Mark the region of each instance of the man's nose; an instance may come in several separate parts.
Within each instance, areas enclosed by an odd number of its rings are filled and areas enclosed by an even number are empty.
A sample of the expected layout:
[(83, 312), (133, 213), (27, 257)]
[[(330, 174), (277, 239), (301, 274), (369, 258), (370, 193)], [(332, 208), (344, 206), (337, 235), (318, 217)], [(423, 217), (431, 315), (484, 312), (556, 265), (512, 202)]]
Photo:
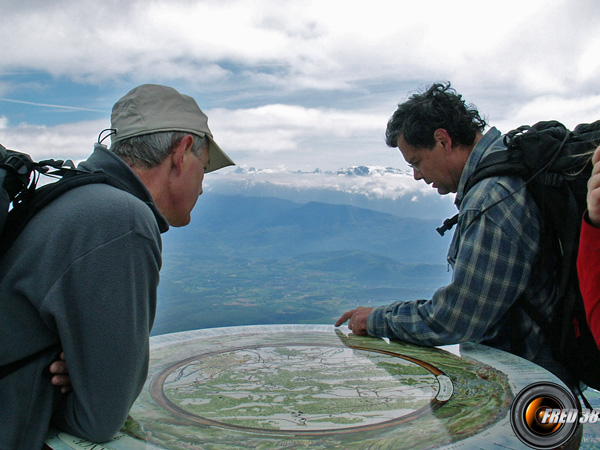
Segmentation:
[(414, 179), (418, 181), (419, 180), (423, 179), (422, 173), (417, 168), (413, 168), (413, 175)]

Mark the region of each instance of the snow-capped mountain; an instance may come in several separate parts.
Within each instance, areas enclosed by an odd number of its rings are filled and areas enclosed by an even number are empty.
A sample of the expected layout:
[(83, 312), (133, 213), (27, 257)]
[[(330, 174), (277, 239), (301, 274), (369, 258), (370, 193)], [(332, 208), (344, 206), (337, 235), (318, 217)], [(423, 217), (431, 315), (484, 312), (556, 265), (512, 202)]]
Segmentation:
[(358, 176), (377, 176), (396, 175), (411, 176), (410, 171), (403, 170), (391, 167), (371, 166), (352, 166), (345, 169), (341, 169), (336, 172), (337, 175)]
[(351, 166), (334, 172), (316, 169), (310, 172), (298, 171), (289, 171), (284, 168), (272, 169), (262, 169), (238, 167), (234, 170), (226, 173), (209, 174), (206, 178), (205, 191), (229, 195), (261, 196), (276, 197), (303, 203), (311, 201), (339, 204), (347, 204), (391, 213), (403, 217), (412, 217), (428, 219), (443, 219), (454, 214), (453, 196), (439, 196), (437, 191), (421, 181), (415, 180), (410, 171), (391, 167), (375, 166)]

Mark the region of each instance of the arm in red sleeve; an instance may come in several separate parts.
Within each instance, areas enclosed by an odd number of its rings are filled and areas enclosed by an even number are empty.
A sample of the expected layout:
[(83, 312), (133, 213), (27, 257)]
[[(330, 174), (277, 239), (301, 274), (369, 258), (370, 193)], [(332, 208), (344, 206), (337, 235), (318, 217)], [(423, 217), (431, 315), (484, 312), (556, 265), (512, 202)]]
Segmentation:
[(580, 287), (584, 302), (588, 323), (597, 344), (600, 349), (600, 228), (593, 227), (589, 222), (586, 214), (582, 226), (577, 265)]

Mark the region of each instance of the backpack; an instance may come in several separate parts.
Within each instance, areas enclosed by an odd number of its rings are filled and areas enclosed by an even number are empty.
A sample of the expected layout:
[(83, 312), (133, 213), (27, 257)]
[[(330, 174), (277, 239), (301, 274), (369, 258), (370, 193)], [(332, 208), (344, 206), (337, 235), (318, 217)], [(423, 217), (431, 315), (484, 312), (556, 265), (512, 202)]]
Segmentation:
[[(523, 126), (511, 131), (504, 136), (505, 151), (493, 152), (483, 159), (466, 185), (465, 193), (481, 180), (492, 176), (517, 175), (526, 180), (524, 184), (534, 199), (542, 215), (542, 248), (538, 260), (551, 252), (559, 263), (557, 275), (559, 303), (553, 318), (549, 321), (524, 300), (518, 299), (514, 306), (510, 321), (516, 320), (515, 309), (520, 308), (534, 320), (549, 339), (553, 348), (555, 358), (565, 366), (576, 379), (595, 389), (600, 389), (600, 352), (587, 323), (585, 311), (580, 291), (576, 265), (582, 217), (586, 209), (587, 183), (592, 172), (591, 155), (600, 143), (600, 120), (590, 124), (580, 124), (572, 132), (556, 120), (539, 122), (532, 126)], [(458, 221), (458, 214), (437, 229), (441, 235)], [(511, 336), (511, 349), (518, 348), (518, 336)]]
[[(76, 169), (71, 161), (55, 160), (51, 159), (35, 162), (27, 154), (7, 149), (0, 144), (0, 258), (4, 255), (27, 224), (37, 212), (64, 193), (71, 189), (91, 183), (106, 183), (123, 190), (128, 190), (123, 183), (101, 171), (91, 172)], [(22, 359), (0, 367), (0, 379), (1, 379), (36, 359), (51, 348), (51, 346)], [(56, 178), (55, 182), (36, 188), (41, 174)], [(59, 348), (60, 344), (52, 347)]]

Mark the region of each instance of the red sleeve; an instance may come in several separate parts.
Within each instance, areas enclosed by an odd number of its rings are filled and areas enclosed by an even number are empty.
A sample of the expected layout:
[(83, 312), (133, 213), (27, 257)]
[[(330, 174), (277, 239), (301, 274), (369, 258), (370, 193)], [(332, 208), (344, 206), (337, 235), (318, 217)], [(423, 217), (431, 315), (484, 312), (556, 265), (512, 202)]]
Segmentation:
[(577, 265), (579, 280), (589, 326), (599, 348), (600, 348), (600, 228), (593, 227), (587, 220), (587, 212), (582, 222), (581, 237), (580, 241)]

